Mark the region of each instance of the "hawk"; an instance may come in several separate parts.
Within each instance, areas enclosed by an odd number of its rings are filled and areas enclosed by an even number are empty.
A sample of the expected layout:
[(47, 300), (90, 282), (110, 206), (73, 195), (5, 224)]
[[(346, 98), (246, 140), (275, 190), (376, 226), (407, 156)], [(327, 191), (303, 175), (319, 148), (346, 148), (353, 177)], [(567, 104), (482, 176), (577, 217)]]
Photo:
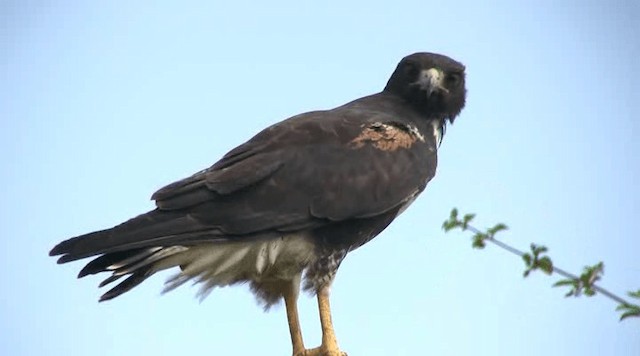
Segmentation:
[[(452, 123), (465, 105), (465, 66), (449, 57), (433, 53), (414, 53), (402, 59), (381, 92), (361, 98), (330, 110), (309, 112), (289, 118), (265, 129), (245, 143), (233, 149), (210, 167), (162, 188), (152, 195), (156, 208), (112, 228), (75, 237), (59, 243), (51, 250), (50, 255), (61, 255), (58, 264), (94, 257), (79, 273), (78, 277), (104, 272), (111, 273), (99, 287), (127, 277), (101, 297), (100, 301), (112, 299), (130, 290), (158, 271), (178, 267), (177, 273), (165, 283), (165, 292), (190, 281), (200, 284), (199, 296), (203, 298), (216, 287), (247, 283), (259, 301), (268, 307), (284, 299), (294, 356), (345, 355), (339, 348), (332, 324), (329, 300), (330, 286), (341, 263), (348, 253), (369, 241), (383, 230), (420, 194), (435, 175), (438, 149), (448, 123)], [(297, 300), (301, 286), (317, 296), (322, 332), (322, 344), (314, 349), (305, 349), (298, 319)]]

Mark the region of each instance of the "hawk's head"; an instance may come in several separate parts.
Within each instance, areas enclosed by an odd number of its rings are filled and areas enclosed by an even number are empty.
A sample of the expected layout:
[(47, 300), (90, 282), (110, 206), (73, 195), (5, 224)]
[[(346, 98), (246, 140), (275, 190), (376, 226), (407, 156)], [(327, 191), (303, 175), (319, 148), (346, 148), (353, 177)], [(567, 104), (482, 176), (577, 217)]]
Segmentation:
[(405, 99), (411, 104), (430, 118), (448, 119), (451, 123), (464, 107), (466, 94), (465, 83), (465, 67), (460, 63), (446, 56), (433, 53), (414, 53), (402, 59), (383, 90), (400, 96)]

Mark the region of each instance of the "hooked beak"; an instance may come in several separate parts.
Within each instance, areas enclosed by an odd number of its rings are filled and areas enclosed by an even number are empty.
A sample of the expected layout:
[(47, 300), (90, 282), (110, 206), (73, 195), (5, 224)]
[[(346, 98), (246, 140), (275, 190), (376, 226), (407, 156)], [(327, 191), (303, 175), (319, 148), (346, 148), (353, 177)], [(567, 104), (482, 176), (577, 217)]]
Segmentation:
[(414, 83), (417, 85), (423, 90), (427, 92), (427, 97), (430, 97), (435, 91), (441, 90), (446, 93), (449, 91), (444, 87), (442, 83), (444, 78), (444, 74), (440, 71), (434, 68), (429, 69), (421, 71), (418, 80)]

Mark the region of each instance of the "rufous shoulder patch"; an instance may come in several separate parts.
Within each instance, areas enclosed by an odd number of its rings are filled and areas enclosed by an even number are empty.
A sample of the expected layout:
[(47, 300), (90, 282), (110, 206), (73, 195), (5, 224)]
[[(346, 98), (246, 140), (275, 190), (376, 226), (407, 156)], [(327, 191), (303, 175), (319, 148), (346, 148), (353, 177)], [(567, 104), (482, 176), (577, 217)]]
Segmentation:
[(424, 142), (424, 138), (415, 127), (411, 127), (401, 124), (376, 122), (365, 126), (359, 135), (350, 142), (353, 148), (361, 148), (366, 144), (370, 144), (383, 151), (394, 151), (400, 148), (408, 149), (417, 141)]

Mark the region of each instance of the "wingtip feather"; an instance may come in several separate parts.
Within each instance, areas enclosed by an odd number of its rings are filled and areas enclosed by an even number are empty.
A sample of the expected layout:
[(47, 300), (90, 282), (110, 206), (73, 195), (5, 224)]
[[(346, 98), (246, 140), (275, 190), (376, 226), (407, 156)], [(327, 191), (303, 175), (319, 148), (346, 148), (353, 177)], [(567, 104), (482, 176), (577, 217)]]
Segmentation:
[[(143, 270), (140, 270), (132, 274), (122, 282), (117, 285), (108, 291), (99, 298), (99, 302), (107, 301), (116, 297), (129, 291), (141, 283), (152, 274), (152, 269), (148, 268)], [(104, 282), (108, 281), (111, 282), (118, 278), (109, 278)]]
[(57, 263), (58, 264), (62, 264), (80, 259), (83, 257), (81, 257), (69, 254), (65, 254), (58, 258)]
[(53, 257), (64, 253), (60, 250), (62, 250), (61, 243), (60, 243), (55, 246), (49, 251), (48, 255)]

